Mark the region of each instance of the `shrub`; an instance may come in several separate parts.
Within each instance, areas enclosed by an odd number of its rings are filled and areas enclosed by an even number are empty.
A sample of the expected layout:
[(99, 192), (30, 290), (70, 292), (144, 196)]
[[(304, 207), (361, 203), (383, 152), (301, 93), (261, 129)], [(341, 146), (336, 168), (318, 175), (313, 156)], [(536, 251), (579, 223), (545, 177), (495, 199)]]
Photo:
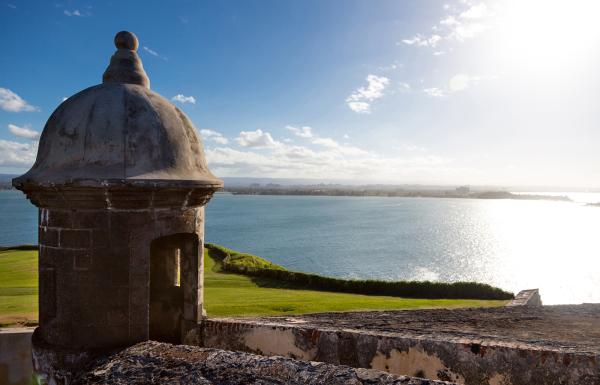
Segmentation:
[(207, 248), (211, 250), (213, 255), (221, 261), (223, 271), (255, 277), (280, 281), (288, 286), (297, 288), (358, 294), (393, 296), (411, 298), (442, 299), (469, 299), (508, 300), (514, 298), (513, 294), (487, 284), (472, 282), (455, 282), (451, 283), (424, 281), (392, 281), (370, 280), (348, 280), (307, 273), (290, 271), (280, 266), (256, 256), (238, 252), (219, 246), (211, 244), (206, 244)]

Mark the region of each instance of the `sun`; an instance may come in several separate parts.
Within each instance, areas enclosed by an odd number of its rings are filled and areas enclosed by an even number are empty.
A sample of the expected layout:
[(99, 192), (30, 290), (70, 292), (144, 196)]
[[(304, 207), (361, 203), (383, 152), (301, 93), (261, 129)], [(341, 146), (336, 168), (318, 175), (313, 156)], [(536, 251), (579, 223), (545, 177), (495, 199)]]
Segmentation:
[(591, 55), (597, 55), (600, 47), (600, 24), (597, 19), (600, 14), (600, 0), (574, 0), (570, 1), (548, 0), (512, 0), (499, 3), (497, 11), (494, 49), (498, 50), (499, 57), (508, 65), (522, 69), (537, 71), (565, 69), (589, 59)]

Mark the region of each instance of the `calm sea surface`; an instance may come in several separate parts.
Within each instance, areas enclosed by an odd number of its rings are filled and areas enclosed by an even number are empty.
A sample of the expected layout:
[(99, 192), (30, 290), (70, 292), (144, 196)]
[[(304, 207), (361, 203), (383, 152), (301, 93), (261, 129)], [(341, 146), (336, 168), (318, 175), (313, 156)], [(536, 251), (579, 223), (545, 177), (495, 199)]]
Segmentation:
[[(598, 195), (577, 196), (576, 202), (412, 198), (261, 196), (236, 196), (218, 193), (206, 208), (206, 240), (265, 257), (290, 269), (342, 277), (396, 280), (404, 279), (453, 281), (470, 280), (488, 283), (513, 291), (528, 288), (540, 288), (543, 301), (549, 304), (564, 303), (600, 302), (600, 207), (584, 206), (583, 201), (600, 201)], [(0, 191), (0, 245), (36, 243), (36, 210), (18, 191)]]

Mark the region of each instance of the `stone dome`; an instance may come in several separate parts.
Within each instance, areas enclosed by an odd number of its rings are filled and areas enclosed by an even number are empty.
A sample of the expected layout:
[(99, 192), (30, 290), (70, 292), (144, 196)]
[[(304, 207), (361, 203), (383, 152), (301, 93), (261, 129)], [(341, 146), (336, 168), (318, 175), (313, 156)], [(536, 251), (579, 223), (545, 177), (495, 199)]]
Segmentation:
[(149, 80), (135, 51), (138, 45), (137, 38), (130, 32), (121, 32), (114, 38), (117, 49), (103, 77), (103, 83), (86, 89), (65, 100), (52, 114), (42, 132), (35, 164), (28, 172), (13, 181), (15, 186), (36, 185), (40, 186), (83, 185), (88, 187), (130, 184), (141, 186), (145, 184), (169, 186), (185, 185), (189, 187), (221, 187), (223, 183), (210, 172), (206, 162), (202, 142), (194, 126), (187, 116), (165, 98), (149, 89)]

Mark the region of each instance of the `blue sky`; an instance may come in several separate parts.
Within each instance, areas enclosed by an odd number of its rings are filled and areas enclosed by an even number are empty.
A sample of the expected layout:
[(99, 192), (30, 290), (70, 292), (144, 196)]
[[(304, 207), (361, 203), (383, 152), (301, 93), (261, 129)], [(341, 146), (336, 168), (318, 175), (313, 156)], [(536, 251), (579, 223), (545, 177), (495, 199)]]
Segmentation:
[(51, 113), (64, 98), (99, 82), (114, 50), (113, 35), (122, 29), (134, 32), (140, 40), (139, 53), (153, 88), (189, 114), (204, 139), (209, 163), (216, 175), (338, 179), (373, 183), (476, 184), (582, 187), (600, 188), (600, 109), (600, 28), (593, 16), (599, 13), (600, 5), (593, 0), (557, 1), (383, 1), (264, 1), (75, 1), (61, 2), (1, 0), (0, 15), (0, 174), (25, 172), (35, 158), (37, 136)]

